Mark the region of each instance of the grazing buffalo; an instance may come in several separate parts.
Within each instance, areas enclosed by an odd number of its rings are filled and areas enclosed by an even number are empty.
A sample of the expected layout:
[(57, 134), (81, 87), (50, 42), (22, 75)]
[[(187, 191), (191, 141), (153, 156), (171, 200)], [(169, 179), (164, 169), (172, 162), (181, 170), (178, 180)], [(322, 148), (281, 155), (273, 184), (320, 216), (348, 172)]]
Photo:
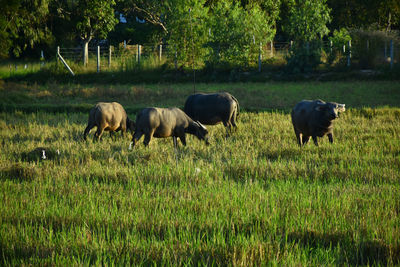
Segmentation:
[(84, 139), (86, 140), (87, 135), (94, 126), (97, 126), (97, 130), (94, 137), (100, 140), (104, 130), (110, 132), (110, 137), (114, 132), (121, 131), (122, 135), (123, 136), (127, 129), (133, 132), (135, 128), (135, 123), (128, 118), (126, 113), (123, 107), (119, 103), (113, 102), (111, 103), (99, 102), (91, 109), (89, 115), (88, 124), (84, 132)]
[(184, 109), (185, 113), (189, 115), (192, 119), (200, 122), (206, 125), (214, 125), (222, 122), (227, 129), (227, 133), (232, 132), (232, 125), (235, 129), (237, 128), (236, 121), (239, 114), (239, 104), (236, 98), (230, 94), (226, 92), (210, 94), (198, 94), (190, 95), (187, 99), (185, 103)]
[(333, 128), (332, 121), (338, 117), (338, 112), (345, 112), (345, 104), (340, 104), (333, 102), (329, 102), (327, 103), (321, 100), (316, 100), (312, 101), (308, 100), (303, 100), (294, 107), (291, 113), (292, 121), (298, 144), (301, 146), (306, 144), (309, 140), (311, 136), (315, 145), (318, 146), (317, 137), (322, 137), (327, 134), (330, 143), (333, 143), (333, 137), (332, 130)]
[(208, 132), (206, 128), (200, 123), (193, 120), (179, 108), (157, 108), (153, 107), (144, 109), (139, 113), (137, 114), (136, 121), (136, 129), (132, 141), (134, 146), (141, 136), (145, 134), (144, 143), (146, 147), (153, 136), (157, 138), (164, 138), (172, 136), (174, 141), (174, 145), (176, 145), (176, 139), (178, 136), (183, 145), (186, 146), (186, 141), (185, 134), (188, 133), (194, 135), (201, 140), (205, 140), (206, 144), (208, 144), (208, 140), (207, 136)]

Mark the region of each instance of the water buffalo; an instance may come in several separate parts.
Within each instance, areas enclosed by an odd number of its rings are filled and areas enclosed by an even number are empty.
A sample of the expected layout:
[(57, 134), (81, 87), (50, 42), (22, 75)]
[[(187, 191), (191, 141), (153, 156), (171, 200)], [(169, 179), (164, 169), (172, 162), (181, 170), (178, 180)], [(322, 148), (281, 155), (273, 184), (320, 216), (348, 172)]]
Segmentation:
[(309, 140), (311, 136), (316, 146), (318, 146), (317, 137), (322, 137), (327, 134), (330, 143), (333, 143), (333, 137), (332, 130), (333, 128), (332, 121), (338, 117), (338, 112), (345, 112), (345, 104), (340, 104), (333, 102), (329, 102), (327, 103), (321, 100), (316, 100), (312, 101), (308, 100), (303, 100), (294, 107), (291, 113), (292, 121), (298, 144), (301, 146), (306, 144)]
[(143, 134), (145, 135), (144, 142), (145, 146), (147, 146), (153, 136), (157, 138), (164, 138), (172, 136), (174, 141), (175, 147), (177, 138), (178, 136), (182, 143), (186, 147), (186, 141), (185, 134), (188, 133), (194, 135), (201, 140), (205, 140), (206, 144), (208, 144), (208, 140), (207, 136), (208, 132), (206, 128), (200, 123), (193, 120), (179, 108), (157, 108), (153, 107), (144, 109), (139, 113), (137, 114), (136, 121), (136, 129), (132, 139), (133, 147)]
[(94, 126), (97, 126), (97, 130), (94, 137), (100, 140), (104, 130), (110, 132), (110, 137), (114, 132), (121, 131), (122, 137), (128, 128), (132, 133), (135, 128), (135, 123), (129, 119), (123, 107), (119, 103), (113, 102), (111, 103), (99, 102), (91, 109), (89, 115), (88, 124), (84, 132), (84, 139), (86, 140), (87, 135)]
[(190, 95), (187, 99), (185, 103), (184, 108), (185, 113), (189, 115), (192, 119), (200, 122), (206, 125), (214, 125), (222, 122), (227, 129), (227, 134), (232, 131), (232, 125), (235, 129), (237, 128), (236, 121), (239, 114), (239, 104), (236, 98), (230, 94), (226, 92), (210, 94), (198, 94)]

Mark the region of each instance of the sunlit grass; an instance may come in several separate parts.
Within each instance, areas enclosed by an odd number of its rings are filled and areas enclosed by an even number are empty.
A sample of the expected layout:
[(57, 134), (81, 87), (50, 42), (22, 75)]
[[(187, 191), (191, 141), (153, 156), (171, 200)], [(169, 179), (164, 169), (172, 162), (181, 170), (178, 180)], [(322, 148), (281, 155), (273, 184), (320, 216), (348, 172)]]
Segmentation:
[[(81, 139), (87, 119), (87, 113), (0, 113), (0, 169), (0, 222), (1, 264), (26, 265), (136, 264), (143, 265), (153, 264), (182, 265), (186, 264), (259, 265), (392, 265), (400, 263), (400, 193), (400, 110), (396, 108), (348, 109), (336, 122), (334, 133), (335, 143), (331, 145), (325, 137), (317, 148), (311, 143), (301, 149), (297, 146), (289, 115), (281, 112), (241, 113), (239, 130), (227, 140), (223, 126), (210, 127), (211, 145), (207, 146), (193, 137), (188, 138), (187, 148), (181, 145), (176, 155), (171, 139), (154, 139), (146, 149), (141, 142), (132, 151), (128, 150), (130, 138), (112, 140), (106, 133), (101, 142), (92, 142), (93, 129), (86, 143)], [(41, 159), (40, 149), (47, 150), (48, 159)]]

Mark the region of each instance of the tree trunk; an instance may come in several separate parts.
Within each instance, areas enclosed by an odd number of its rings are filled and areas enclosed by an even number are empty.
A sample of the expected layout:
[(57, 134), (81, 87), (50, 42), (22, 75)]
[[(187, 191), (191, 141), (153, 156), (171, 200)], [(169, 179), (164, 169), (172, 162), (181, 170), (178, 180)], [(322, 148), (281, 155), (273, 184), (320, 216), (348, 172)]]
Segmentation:
[(90, 41), (90, 39), (86, 39), (84, 40), (83, 51), (83, 64), (86, 68), (88, 64), (88, 45)]

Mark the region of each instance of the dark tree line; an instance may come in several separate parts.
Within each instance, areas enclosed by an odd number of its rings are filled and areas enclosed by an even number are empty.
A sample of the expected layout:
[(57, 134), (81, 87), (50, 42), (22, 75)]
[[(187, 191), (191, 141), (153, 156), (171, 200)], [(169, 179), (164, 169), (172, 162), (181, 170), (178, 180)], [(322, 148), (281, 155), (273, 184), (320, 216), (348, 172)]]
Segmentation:
[[(87, 47), (92, 42), (105, 39), (111, 44), (116, 44), (126, 40), (131, 43), (166, 43), (181, 47), (201, 55), (210, 54), (203, 51), (204, 44), (211, 44), (215, 47), (222, 46), (230, 46), (224, 54), (218, 53), (218, 57), (229, 59), (234, 55), (234, 50), (240, 47), (246, 50), (249, 42), (264, 43), (273, 40), (289, 40), (310, 41), (324, 38), (343, 29), (363, 29), (390, 32), (400, 29), (400, 1), (395, 0), (229, 0), (56, 0), (0, 0), (0, 58), (36, 55), (40, 49), (54, 47), (58, 45)], [(179, 60), (186, 61), (190, 60), (183, 55)]]

